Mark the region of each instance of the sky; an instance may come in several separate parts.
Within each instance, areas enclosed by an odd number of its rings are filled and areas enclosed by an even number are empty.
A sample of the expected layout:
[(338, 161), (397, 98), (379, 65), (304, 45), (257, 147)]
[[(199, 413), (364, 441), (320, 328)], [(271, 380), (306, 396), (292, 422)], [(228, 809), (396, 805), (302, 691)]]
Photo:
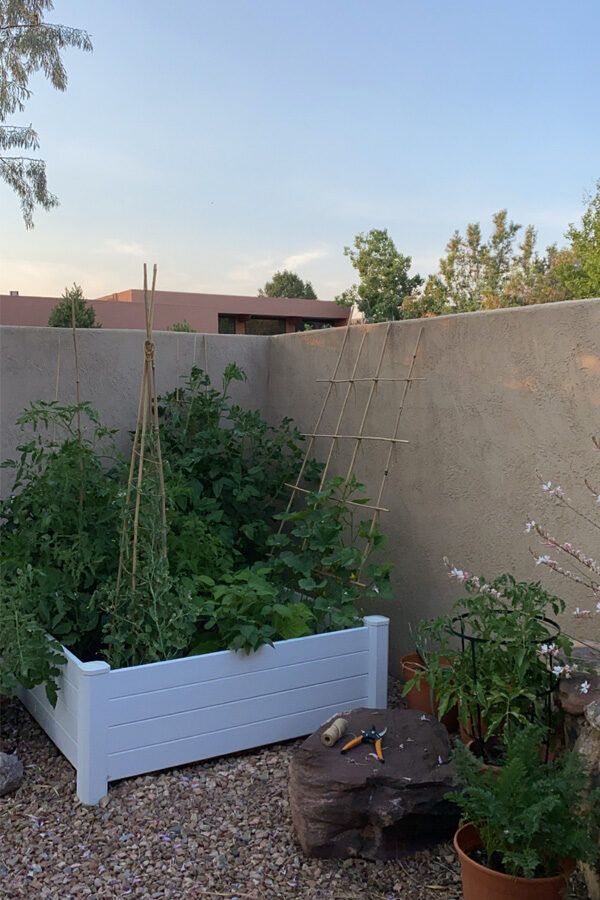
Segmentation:
[(286, 267), (311, 281), (320, 299), (332, 299), (353, 283), (355, 273), (343, 250), (359, 232), (386, 227), (399, 250), (413, 258), (412, 273), (433, 273), (452, 232), (478, 220), (487, 235), (493, 213), (506, 207), (512, 220), (537, 227), (540, 247), (563, 240), (568, 223), (579, 221), (600, 174), (600, 4), (595, 0), (486, 0), (189, 0), (57, 0), (48, 20), (86, 29), (92, 36), (94, 53), (67, 50), (68, 89), (57, 93), (38, 73), (29, 84), (34, 92), (24, 113), (10, 118), (9, 124), (31, 124), (38, 132), (51, 188), (62, 204), (51, 212), (37, 211), (33, 231), (25, 230), (16, 198), (7, 186), (0, 186), (0, 292), (57, 296), (76, 280), (89, 298), (142, 285), (142, 262), (157, 263), (159, 289), (254, 295), (275, 270)]

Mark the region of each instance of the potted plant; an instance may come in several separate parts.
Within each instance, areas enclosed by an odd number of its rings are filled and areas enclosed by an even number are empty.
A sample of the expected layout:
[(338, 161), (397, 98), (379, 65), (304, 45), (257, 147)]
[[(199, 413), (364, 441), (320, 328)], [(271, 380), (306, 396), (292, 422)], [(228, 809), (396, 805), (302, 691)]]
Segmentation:
[[(421, 711), (439, 718), (449, 731), (455, 731), (458, 724), (458, 715), (456, 705), (440, 716), (438, 715), (439, 705), (439, 697), (433, 690), (430, 682), (425, 674), (428, 667), (423, 655), (418, 651), (401, 657), (402, 677), (405, 685), (409, 685), (403, 693), (408, 708)], [(440, 666), (451, 667), (451, 660), (445, 657), (440, 657), (435, 659)]]
[(450, 615), (423, 621), (418, 629), (421, 645), (429, 645), (424, 666), (413, 675), (404, 688), (405, 695), (425, 678), (437, 699), (439, 717), (457, 705), (463, 741), (475, 740), (491, 749), (509, 723), (524, 724), (533, 719), (549, 725), (551, 716), (551, 695), (558, 681), (554, 671), (559, 657), (570, 659), (571, 642), (547, 614), (563, 612), (564, 603), (544, 590), (539, 583), (520, 583), (507, 573), (489, 583), (482, 577), (472, 576), (454, 569), (467, 589), (467, 596), (456, 603)]
[(591, 834), (593, 803), (597, 802), (599, 790), (590, 799), (584, 762), (576, 752), (565, 754), (552, 763), (540, 763), (537, 750), (543, 737), (543, 728), (531, 723), (523, 727), (507, 729), (505, 765), (497, 769), (482, 768), (481, 763), (464, 744), (457, 743), (453, 756), (457, 782), (462, 787), (446, 796), (460, 807), (464, 823), (455, 834), (454, 845), (461, 861), (464, 900), (560, 900), (576, 861), (591, 862), (597, 857), (598, 848)]

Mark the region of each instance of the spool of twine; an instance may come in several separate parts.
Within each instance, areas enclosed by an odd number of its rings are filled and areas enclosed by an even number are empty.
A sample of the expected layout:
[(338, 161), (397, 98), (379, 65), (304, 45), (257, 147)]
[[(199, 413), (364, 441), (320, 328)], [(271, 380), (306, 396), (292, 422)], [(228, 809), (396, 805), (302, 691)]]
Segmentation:
[(341, 737), (346, 732), (348, 724), (346, 719), (341, 718), (337, 718), (323, 733), (321, 736), (321, 742), (328, 747), (332, 747)]

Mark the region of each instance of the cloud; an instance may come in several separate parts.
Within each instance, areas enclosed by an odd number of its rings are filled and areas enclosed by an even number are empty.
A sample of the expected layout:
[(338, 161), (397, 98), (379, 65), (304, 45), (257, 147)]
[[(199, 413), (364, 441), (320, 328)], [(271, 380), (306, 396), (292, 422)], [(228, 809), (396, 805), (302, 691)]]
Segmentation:
[(274, 269), (275, 261), (272, 257), (246, 262), (239, 267), (227, 273), (226, 278), (235, 281), (246, 281), (249, 279), (256, 279), (260, 273), (269, 274)]
[(288, 256), (281, 262), (281, 268), (294, 270), (296, 268), (316, 259), (320, 259), (328, 256), (330, 251), (326, 244), (319, 247)]
[(125, 256), (129, 256), (137, 258), (141, 258), (145, 255), (145, 251), (142, 245), (138, 243), (129, 243), (121, 241), (117, 239), (105, 239), (105, 246), (114, 252)]
[(276, 258), (272, 256), (247, 261), (225, 275), (227, 279), (240, 282), (254, 281), (261, 276), (270, 277), (274, 272), (284, 269), (293, 270), (314, 260), (323, 258), (328, 256), (330, 252), (329, 247), (323, 244), (317, 247), (289, 255), (284, 258)]

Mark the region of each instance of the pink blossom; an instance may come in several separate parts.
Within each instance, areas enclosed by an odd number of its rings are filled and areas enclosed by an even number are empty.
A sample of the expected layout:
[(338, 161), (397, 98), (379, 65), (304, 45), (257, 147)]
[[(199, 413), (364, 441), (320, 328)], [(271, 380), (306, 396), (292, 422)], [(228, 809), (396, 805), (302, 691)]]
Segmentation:
[(578, 606), (573, 612), (573, 616), (579, 618), (584, 618), (591, 617), (592, 614), (590, 610), (581, 610)]

